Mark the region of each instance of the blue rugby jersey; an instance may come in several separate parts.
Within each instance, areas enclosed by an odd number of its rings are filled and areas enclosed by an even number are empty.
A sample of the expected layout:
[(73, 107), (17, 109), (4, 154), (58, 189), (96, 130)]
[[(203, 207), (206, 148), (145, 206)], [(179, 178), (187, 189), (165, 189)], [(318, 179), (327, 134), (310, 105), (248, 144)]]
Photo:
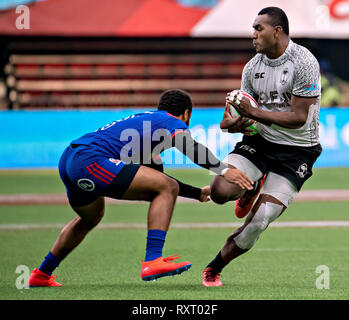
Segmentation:
[[(147, 163), (150, 159), (155, 149), (157, 154), (164, 150), (172, 147), (171, 140), (176, 133), (183, 132), (189, 132), (188, 126), (182, 121), (165, 111), (159, 111), (149, 111), (132, 115), (122, 119), (114, 121), (100, 128), (94, 132), (88, 133), (70, 143), (73, 145), (85, 145), (92, 146), (95, 152), (114, 158), (120, 159), (125, 161), (130, 160), (135, 163)], [(160, 150), (156, 150), (157, 145)]]

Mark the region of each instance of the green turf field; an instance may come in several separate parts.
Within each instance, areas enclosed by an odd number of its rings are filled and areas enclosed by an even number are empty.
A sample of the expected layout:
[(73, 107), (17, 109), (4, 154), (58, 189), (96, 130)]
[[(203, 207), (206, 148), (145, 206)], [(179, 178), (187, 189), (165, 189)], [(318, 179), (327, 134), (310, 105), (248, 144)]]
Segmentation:
[[(205, 288), (201, 286), (201, 271), (216, 254), (232, 230), (227, 228), (213, 229), (170, 229), (164, 250), (164, 255), (179, 254), (193, 263), (193, 268), (179, 276), (162, 278), (155, 282), (145, 283), (140, 278), (140, 261), (144, 258), (146, 230), (141, 228), (137, 229), (100, 228), (92, 231), (85, 240), (61, 265), (55, 273), (64, 287), (54, 288), (17, 289), (15, 283), (18, 276), (15, 271), (18, 265), (25, 265), (31, 269), (39, 265), (59, 233), (59, 227), (74, 217), (74, 213), (65, 205), (0, 206), (0, 225), (26, 225), (47, 226), (41, 229), (7, 230), (0, 229), (0, 299), (112, 299), (193, 300), (278, 299), (349, 299), (349, 261), (348, 228), (343, 227), (329, 228), (268, 228), (251, 251), (232, 262), (222, 273), (223, 288)], [(55, 171), (12, 172), (0, 172), (0, 194), (27, 193), (61, 193), (65, 190)], [(295, 202), (277, 221), (349, 220), (349, 202)], [(172, 223), (219, 222), (239, 222), (233, 215), (233, 204), (220, 205), (211, 204), (177, 203)], [(112, 223), (146, 223), (147, 204), (119, 204), (107, 206), (106, 214), (102, 222), (106, 226)], [(305, 189), (346, 189), (349, 168), (336, 169), (316, 169), (312, 179), (305, 185)], [(171, 171), (175, 177), (197, 185), (208, 184), (211, 178), (205, 171), (199, 170)], [(320, 265), (327, 265), (330, 271), (330, 289), (316, 289), (317, 274), (315, 269)]]
[[(23, 170), (1, 171), (0, 169), (0, 194), (27, 193), (56, 193), (65, 192), (64, 186), (59, 177), (57, 170), (37, 170), (31, 171)], [(349, 168), (317, 168), (313, 170), (313, 176), (304, 184), (303, 189), (348, 189)], [(212, 177), (208, 171), (203, 169), (189, 170), (173, 170), (166, 170), (166, 173), (184, 182), (199, 186), (210, 184)]]

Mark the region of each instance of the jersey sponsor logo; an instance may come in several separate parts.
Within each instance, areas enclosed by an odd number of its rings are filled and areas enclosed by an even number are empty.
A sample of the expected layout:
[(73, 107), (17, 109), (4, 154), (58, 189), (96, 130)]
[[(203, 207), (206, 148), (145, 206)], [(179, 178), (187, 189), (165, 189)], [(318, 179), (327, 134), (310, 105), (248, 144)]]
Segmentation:
[(268, 104), (275, 103), (279, 104), (280, 107), (284, 102), (288, 102), (286, 104), (287, 107), (289, 101), (290, 101), (292, 96), (291, 93), (285, 92), (284, 92), (281, 94), (277, 93), (279, 92), (275, 90), (274, 91), (266, 92), (261, 92), (259, 96), (260, 102), (262, 104)]
[(264, 78), (265, 74), (265, 72), (260, 72), (262, 73), (255, 73), (254, 78), (257, 79)]
[(93, 181), (89, 179), (85, 178), (82, 178), (77, 181), (78, 186), (82, 189), (86, 191), (93, 191), (95, 189), (95, 185)]
[(296, 172), (300, 177), (300, 178), (304, 178), (308, 171), (308, 167), (306, 163), (303, 163), (303, 164), (299, 166)]
[(282, 71), (281, 75), (280, 80), (281, 85), (285, 85), (287, 82), (289, 76), (289, 72), (288, 68), (286, 68)]
[(241, 144), (240, 149), (250, 152), (252, 154), (256, 153), (256, 150), (253, 148), (247, 145), (242, 145)]
[(109, 161), (113, 163), (115, 163), (116, 167), (117, 166), (123, 161), (117, 159), (109, 158)]
[(317, 90), (318, 87), (317, 84), (309, 84), (307, 85), (303, 88), (307, 91), (313, 91)]

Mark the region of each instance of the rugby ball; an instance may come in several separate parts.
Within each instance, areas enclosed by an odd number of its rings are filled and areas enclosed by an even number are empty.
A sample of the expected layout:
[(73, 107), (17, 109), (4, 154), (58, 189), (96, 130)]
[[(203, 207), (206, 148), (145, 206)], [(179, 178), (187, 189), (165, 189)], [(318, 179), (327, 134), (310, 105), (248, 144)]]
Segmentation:
[[(228, 94), (228, 99), (232, 102), (234, 102), (234, 96), (237, 94), (244, 96), (249, 99), (250, 102), (252, 107), (257, 108), (258, 108), (258, 103), (247, 93), (242, 90), (234, 90)], [(256, 122), (255, 122), (248, 127), (248, 128), (253, 130), (254, 131), (250, 133), (250, 135), (254, 135), (259, 132), (260, 128), (260, 123)], [(230, 113), (233, 118), (238, 118), (240, 115), (236, 109), (231, 105), (229, 103), (229, 109)]]

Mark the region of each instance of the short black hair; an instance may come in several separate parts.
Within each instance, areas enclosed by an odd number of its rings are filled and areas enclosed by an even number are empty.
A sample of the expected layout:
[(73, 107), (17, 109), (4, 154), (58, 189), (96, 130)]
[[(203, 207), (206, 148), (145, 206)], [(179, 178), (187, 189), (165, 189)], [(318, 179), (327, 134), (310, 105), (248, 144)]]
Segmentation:
[(275, 7), (266, 7), (259, 12), (258, 15), (261, 15), (266, 14), (270, 16), (271, 20), (271, 25), (275, 27), (276, 26), (281, 26), (283, 30), (286, 35), (289, 35), (289, 24), (288, 19), (286, 14), (281, 8)]
[(171, 114), (175, 116), (179, 116), (183, 114), (187, 108), (191, 114), (193, 104), (189, 93), (184, 90), (178, 89), (169, 89), (162, 93), (158, 105), (158, 110), (166, 110)]

